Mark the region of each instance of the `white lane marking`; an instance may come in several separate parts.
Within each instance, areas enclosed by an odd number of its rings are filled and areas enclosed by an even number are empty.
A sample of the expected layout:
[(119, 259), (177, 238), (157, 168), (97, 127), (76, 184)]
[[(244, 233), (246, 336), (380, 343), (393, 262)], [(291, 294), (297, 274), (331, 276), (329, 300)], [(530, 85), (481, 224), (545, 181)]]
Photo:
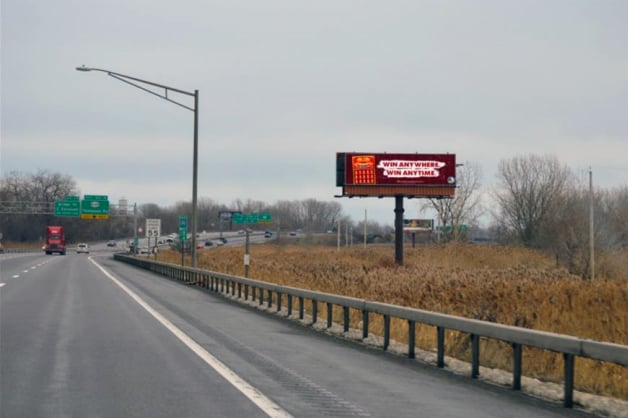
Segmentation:
[(107, 271), (89, 256), (89, 260), (100, 269), (103, 273), (123, 290), (167, 329), (204, 361), (257, 406), (270, 417), (275, 418), (293, 418), (290, 414), (273, 401), (243, 379), (177, 327), (155, 310), (125, 285)]
[(13, 275), (12, 278), (18, 278), (21, 276), (17, 275)]
[(24, 270), (23, 273), (27, 273), (30, 271), (28, 270)]
[(5, 284), (5, 283), (0, 283), (0, 288), (6, 285)]

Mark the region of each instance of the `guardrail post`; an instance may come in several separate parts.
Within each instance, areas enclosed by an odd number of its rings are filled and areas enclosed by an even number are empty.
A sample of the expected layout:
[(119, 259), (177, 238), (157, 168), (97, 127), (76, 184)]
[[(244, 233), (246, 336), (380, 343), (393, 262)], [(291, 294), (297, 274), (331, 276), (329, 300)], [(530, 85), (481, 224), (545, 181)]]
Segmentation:
[(445, 364), (444, 360), (445, 354), (445, 328), (438, 326), (437, 329), (437, 367), (444, 368)]
[(415, 358), (415, 335), (416, 331), (415, 322), (414, 320), (408, 320), (408, 358), (413, 359)]
[(479, 336), (471, 333), (470, 339), (471, 337), (472, 359), (472, 364), (471, 377), (475, 379), (479, 377), (479, 350), (480, 352), (479, 343)]
[(390, 315), (385, 315), (383, 316), (384, 322), (384, 342), (383, 349), (386, 351), (388, 349), (390, 341)]
[(343, 306), (343, 332), (345, 332), (345, 333), (349, 331), (350, 323), (350, 308), (347, 306)]
[(318, 304), (317, 300), (313, 299), (312, 300), (312, 325), (316, 323), (317, 322), (318, 310)]
[(236, 292), (236, 283), (233, 281), (229, 282), (231, 283), (231, 292), (232, 296), (235, 296)]
[(238, 289), (238, 299), (241, 299), (242, 297), (242, 285), (239, 281), (237, 285)]
[(256, 300), (256, 292), (257, 288), (256, 287), (252, 285), (251, 288), (251, 295), (252, 297), (251, 299), (254, 303)]
[(280, 312), (282, 308), (282, 298), (283, 294), (280, 292), (278, 292), (276, 293), (277, 297), (277, 312)]
[(363, 311), (362, 309), (362, 324), (363, 322), (362, 331), (362, 339), (364, 339), (368, 338), (369, 328), (369, 314), (368, 310), (364, 309)]
[(267, 307), (270, 308), (271, 308), (272, 304), (272, 290), (268, 290), (268, 300)]
[(521, 344), (514, 343), (512, 344), (513, 350), (513, 377), (512, 390), (521, 390), (522, 361), (522, 348)]
[(331, 328), (332, 327), (333, 319), (333, 304), (328, 302), (327, 305), (327, 328)]
[(292, 294), (288, 294), (287, 297), (287, 312), (288, 310), (287, 316), (291, 316), (292, 315), (293, 305), (293, 298)]
[(299, 302), (299, 319), (302, 320), (303, 320), (304, 316), (304, 300), (303, 296), (298, 298)]
[(574, 379), (575, 357), (573, 354), (563, 353), (564, 363), (564, 407), (571, 408), (573, 407), (573, 393)]
[(264, 289), (260, 287), (259, 290), (259, 305), (263, 305), (264, 301)]

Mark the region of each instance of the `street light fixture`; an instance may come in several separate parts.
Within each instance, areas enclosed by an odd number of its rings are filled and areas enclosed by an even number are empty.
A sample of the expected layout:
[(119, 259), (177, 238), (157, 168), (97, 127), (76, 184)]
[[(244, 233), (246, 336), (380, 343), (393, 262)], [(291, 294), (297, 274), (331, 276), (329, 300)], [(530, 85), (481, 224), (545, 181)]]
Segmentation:
[[(197, 89), (193, 93), (137, 78), (103, 69), (87, 67), (83, 66), (79, 67), (75, 70), (84, 72), (95, 71), (103, 72), (112, 77), (146, 92), (191, 111), (194, 113), (194, 134), (193, 157), (193, 174), (192, 219), (191, 224), (192, 234), (191, 263), (192, 267), (196, 267), (196, 242), (197, 220), (197, 188), (198, 166), (198, 104), (199, 94)], [(179, 102), (168, 97), (168, 92), (172, 92), (194, 97), (194, 106), (192, 107)], [(150, 86), (164, 89), (164, 93), (156, 92), (144, 86)]]

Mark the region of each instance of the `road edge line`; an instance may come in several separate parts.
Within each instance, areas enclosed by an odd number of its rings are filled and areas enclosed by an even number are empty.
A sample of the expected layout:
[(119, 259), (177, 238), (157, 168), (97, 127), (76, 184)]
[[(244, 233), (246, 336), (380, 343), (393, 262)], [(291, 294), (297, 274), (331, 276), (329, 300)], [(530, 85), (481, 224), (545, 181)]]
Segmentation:
[(142, 299), (135, 293), (106, 270), (90, 256), (89, 259), (106, 276), (124, 291), (137, 303), (143, 308), (207, 364), (211, 367), (270, 417), (275, 418), (292, 418), (294, 417), (269, 398), (238, 375), (201, 346)]

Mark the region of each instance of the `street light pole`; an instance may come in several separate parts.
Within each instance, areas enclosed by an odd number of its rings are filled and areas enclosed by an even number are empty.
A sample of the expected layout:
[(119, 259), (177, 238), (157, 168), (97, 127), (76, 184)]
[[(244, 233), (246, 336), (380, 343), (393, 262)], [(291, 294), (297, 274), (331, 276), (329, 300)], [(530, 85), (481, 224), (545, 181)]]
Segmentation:
[[(197, 192), (198, 170), (198, 121), (199, 93), (197, 89), (193, 93), (126, 75), (103, 69), (82, 66), (75, 69), (84, 72), (94, 71), (103, 72), (112, 77), (139, 89), (191, 111), (194, 113), (194, 132), (193, 155), (192, 218), (191, 225), (192, 231), (191, 266), (196, 268), (196, 243), (197, 221)], [(192, 107), (179, 102), (168, 97), (168, 92), (172, 92), (194, 97), (194, 106)], [(156, 92), (145, 86), (150, 86), (164, 89), (163, 93)]]

